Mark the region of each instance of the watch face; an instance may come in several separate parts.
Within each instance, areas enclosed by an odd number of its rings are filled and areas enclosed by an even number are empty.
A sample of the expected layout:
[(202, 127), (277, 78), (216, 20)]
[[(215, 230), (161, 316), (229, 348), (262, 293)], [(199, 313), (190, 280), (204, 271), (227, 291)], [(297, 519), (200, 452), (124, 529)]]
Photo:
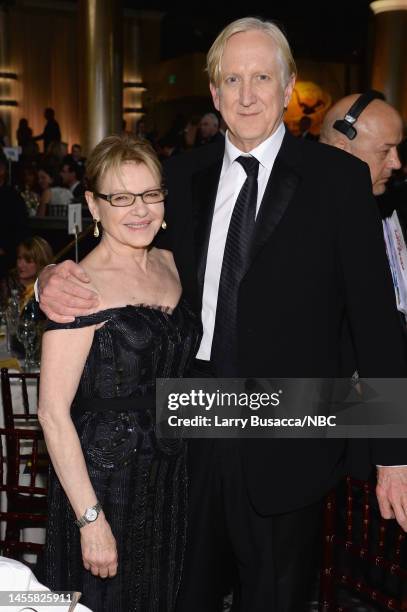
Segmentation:
[(91, 522), (95, 521), (98, 515), (98, 514), (95, 508), (88, 508), (85, 513), (85, 516), (87, 520)]

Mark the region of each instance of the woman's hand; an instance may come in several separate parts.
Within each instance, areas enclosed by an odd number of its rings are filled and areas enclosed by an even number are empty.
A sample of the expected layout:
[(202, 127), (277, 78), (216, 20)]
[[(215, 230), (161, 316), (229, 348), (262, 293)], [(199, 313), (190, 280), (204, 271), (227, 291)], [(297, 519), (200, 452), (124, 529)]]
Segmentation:
[(110, 527), (102, 511), (96, 521), (82, 527), (80, 531), (81, 535), (82, 558), (85, 569), (91, 571), (94, 576), (100, 576), (101, 578), (114, 577), (117, 572), (118, 558), (117, 553), (116, 542)]

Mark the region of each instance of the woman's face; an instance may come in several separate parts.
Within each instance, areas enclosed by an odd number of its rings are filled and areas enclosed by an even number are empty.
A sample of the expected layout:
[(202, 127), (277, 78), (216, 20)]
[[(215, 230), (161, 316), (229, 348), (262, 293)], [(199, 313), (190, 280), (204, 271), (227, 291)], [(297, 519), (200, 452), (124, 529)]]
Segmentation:
[[(131, 206), (123, 207), (114, 207), (110, 203), (87, 192), (87, 199), (93, 217), (99, 219), (103, 228), (103, 239), (109, 241), (113, 245), (131, 249), (149, 247), (161, 226), (164, 215), (164, 203), (146, 204), (139, 195)], [(140, 194), (147, 191), (161, 188), (159, 179), (150, 171), (146, 165), (133, 162), (124, 162), (119, 172), (108, 171), (101, 181), (99, 187), (99, 192), (105, 195), (124, 193)]]
[(20, 246), (17, 251), (17, 266), (18, 276), (19, 280), (23, 283), (28, 283), (34, 281), (37, 275), (37, 265), (24, 247)]
[(44, 190), (48, 188), (52, 185), (52, 178), (43, 170), (39, 170), (38, 175), (38, 182), (41, 189)]

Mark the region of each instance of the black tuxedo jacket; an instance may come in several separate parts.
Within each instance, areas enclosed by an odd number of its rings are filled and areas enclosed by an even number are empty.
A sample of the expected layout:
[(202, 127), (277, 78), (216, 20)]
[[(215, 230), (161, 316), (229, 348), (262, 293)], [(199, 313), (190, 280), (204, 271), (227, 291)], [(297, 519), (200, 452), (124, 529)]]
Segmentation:
[[(407, 373), (406, 349), (397, 311), (377, 206), (371, 192), (371, 182), (367, 166), (356, 158), (332, 147), (293, 137), (287, 132), (275, 162), (257, 217), (251, 264), (240, 286), (237, 317), (240, 376), (245, 377), (322, 377), (351, 376), (356, 365), (361, 377), (404, 377)], [(248, 490), (253, 504), (260, 513), (267, 514), (289, 511), (317, 500), (333, 485), (342, 473), (347, 442), (343, 440), (274, 440), (241, 440)], [(167, 231), (185, 294), (200, 311), (208, 243), (214, 206), (225, 146), (209, 145), (195, 151), (170, 159), (165, 168), (165, 179), (169, 192), (166, 209)], [(404, 440), (376, 440), (369, 443), (372, 464), (407, 464), (407, 445)], [(351, 352), (342, 350), (345, 329), (350, 329)]]

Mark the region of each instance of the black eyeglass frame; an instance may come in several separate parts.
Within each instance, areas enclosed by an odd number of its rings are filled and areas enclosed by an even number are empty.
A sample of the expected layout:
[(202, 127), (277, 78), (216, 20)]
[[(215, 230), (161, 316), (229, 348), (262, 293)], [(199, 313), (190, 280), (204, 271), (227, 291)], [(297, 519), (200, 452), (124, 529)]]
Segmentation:
[[(104, 194), (97, 192), (93, 192), (94, 196), (98, 197), (108, 202), (112, 207), (116, 207), (121, 208), (132, 206), (138, 196), (142, 199), (143, 203), (148, 206), (163, 203), (168, 193), (168, 190), (162, 187), (154, 189), (149, 189), (143, 192), (139, 193), (123, 192), (119, 192), (112, 194)], [(113, 196), (117, 196), (118, 195), (129, 195), (133, 196), (133, 201), (129, 204), (123, 205), (119, 205), (113, 204), (111, 200)], [(162, 200), (153, 203), (144, 201), (145, 194), (153, 192), (154, 191), (161, 191), (163, 196)]]

